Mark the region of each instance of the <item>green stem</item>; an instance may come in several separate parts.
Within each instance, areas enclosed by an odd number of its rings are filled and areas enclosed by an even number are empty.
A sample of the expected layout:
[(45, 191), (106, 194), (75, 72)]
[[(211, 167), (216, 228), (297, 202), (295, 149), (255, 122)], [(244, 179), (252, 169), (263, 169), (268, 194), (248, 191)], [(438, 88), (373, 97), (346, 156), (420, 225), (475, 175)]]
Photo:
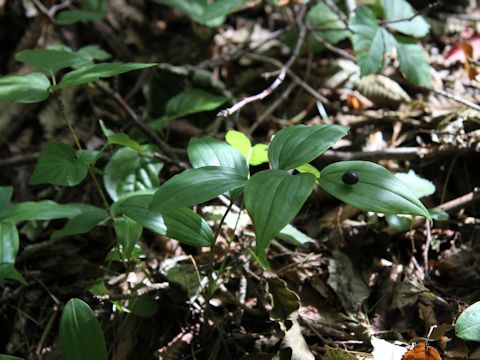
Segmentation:
[[(53, 95), (57, 103), (58, 108), (68, 126), (76, 146), (78, 150), (83, 150), (76, 132), (72, 122), (67, 115), (65, 110), (65, 106), (59, 94), (56, 91)], [(88, 170), (89, 174), (98, 193), (104, 206), (110, 216), (113, 220), (113, 216), (110, 210), (110, 206), (104, 193), (94, 173), (92, 165), (88, 165)]]

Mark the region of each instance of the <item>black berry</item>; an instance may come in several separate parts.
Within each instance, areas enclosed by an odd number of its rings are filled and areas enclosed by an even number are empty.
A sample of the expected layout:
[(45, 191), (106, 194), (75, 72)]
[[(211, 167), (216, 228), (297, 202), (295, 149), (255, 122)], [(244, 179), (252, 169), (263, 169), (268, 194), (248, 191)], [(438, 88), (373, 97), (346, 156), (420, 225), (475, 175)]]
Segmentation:
[(356, 184), (359, 180), (358, 174), (356, 172), (352, 171), (346, 171), (342, 176), (342, 181), (346, 184), (351, 185)]

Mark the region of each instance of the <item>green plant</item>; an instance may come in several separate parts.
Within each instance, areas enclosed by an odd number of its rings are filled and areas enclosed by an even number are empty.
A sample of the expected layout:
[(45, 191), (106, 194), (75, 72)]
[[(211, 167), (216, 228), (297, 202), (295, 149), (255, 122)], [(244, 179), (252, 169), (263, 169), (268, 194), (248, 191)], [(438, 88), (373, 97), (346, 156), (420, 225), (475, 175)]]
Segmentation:
[(456, 336), (464, 340), (480, 342), (480, 302), (476, 302), (463, 311), (458, 318), (455, 324), (455, 332)]

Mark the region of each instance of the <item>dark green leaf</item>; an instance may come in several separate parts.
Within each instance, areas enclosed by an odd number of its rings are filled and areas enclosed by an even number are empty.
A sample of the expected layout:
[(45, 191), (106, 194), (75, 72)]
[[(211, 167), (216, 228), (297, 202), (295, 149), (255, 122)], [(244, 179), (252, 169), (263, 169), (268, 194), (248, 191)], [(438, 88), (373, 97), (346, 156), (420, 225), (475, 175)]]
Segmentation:
[[(371, 211), (388, 214), (407, 214), (418, 215), (430, 218), (429, 213), (423, 205), (410, 191), (405, 185), (386, 169), (374, 163), (363, 161), (346, 161), (332, 164), (322, 170), (319, 183), (327, 192), (345, 202), (365, 211)], [(345, 184), (342, 180), (342, 175), (348, 171), (355, 172), (358, 176), (359, 181), (353, 185)]]
[(386, 50), (385, 39), (385, 30), (379, 27), (376, 19), (372, 11), (366, 6), (356, 7), (354, 15), (349, 22), (349, 28), (353, 31), (352, 38), (353, 47), (357, 57), (357, 59), (361, 69), (361, 77), (378, 71), (383, 65), (383, 58)]
[(66, 144), (56, 143), (48, 143), (42, 150), (36, 167), (30, 179), (29, 184), (34, 185), (47, 183), (56, 185), (73, 186), (78, 184), (88, 175), (88, 168), (86, 164), (75, 156), (75, 152), (72, 147)]
[(318, 3), (310, 9), (306, 17), (307, 25), (313, 30), (318, 29), (322, 30), (315, 33), (326, 41), (334, 44), (348, 37), (350, 33), (345, 28), (345, 24), (333, 10), (330, 7), (323, 3)]
[(243, 187), (247, 180), (243, 174), (239, 174), (238, 170), (233, 168), (220, 166), (207, 166), (199, 168), (186, 170), (167, 181), (154, 194), (151, 206), (151, 210), (160, 211), (169, 210), (186, 207), (202, 203), (212, 199), (224, 193)]
[(41, 220), (48, 220), (66, 218), (70, 218), (96, 208), (96, 207), (90, 205), (79, 203), (61, 204), (48, 200), (44, 200), (37, 202), (24, 202), (10, 206), (1, 210), (0, 211), (0, 219), (15, 222)]
[(136, 244), (140, 239), (142, 232), (143, 228), (139, 223), (128, 218), (123, 217), (115, 219), (114, 226), (115, 233), (117, 241), (121, 246), (121, 251), (124, 259), (129, 260), (131, 259), (132, 252)]
[(157, 313), (159, 309), (159, 305), (154, 301), (147, 295), (144, 295), (131, 300), (132, 304), (128, 307), (131, 312), (136, 315), (144, 318), (148, 318), (153, 316)]
[(0, 77), (0, 102), (33, 103), (42, 101), (49, 97), (49, 92), (50, 82), (45, 74), (33, 72), (26, 74)]
[(222, 141), (217, 140), (211, 137), (205, 137), (203, 138), (192, 138), (189, 143), (188, 148), (188, 156), (191, 163), (194, 168), (198, 168), (206, 166), (220, 166), (234, 168), (247, 179), (249, 171), (245, 158), (235, 149), (233, 147)]
[(21, 358), (14, 356), (0, 354), (0, 360), (23, 360), (25, 359)]
[(107, 354), (105, 342), (101, 327), (89, 305), (80, 299), (72, 298), (65, 306), (63, 310), (60, 322), (60, 329), (59, 334), (61, 346), (66, 360), (107, 360)]
[(161, 122), (165, 122), (192, 114), (200, 112), (214, 110), (229, 100), (229, 98), (222, 96), (212, 94), (200, 89), (189, 89), (177, 95), (167, 102), (165, 115), (161, 118)]
[(157, 65), (153, 63), (149, 64), (141, 63), (103, 63), (99, 64), (96, 64), (83, 67), (65, 74), (61, 81), (58, 85), (53, 86), (54, 91), (95, 81), (104, 78), (115, 76), (127, 72), (151, 67)]
[(87, 22), (91, 21), (94, 22), (101, 21), (104, 17), (106, 13), (100, 12), (95, 12), (84, 10), (75, 9), (73, 10), (67, 10), (61, 11), (55, 19), (55, 22), (60, 25), (68, 25), (73, 24), (79, 22)]
[[(381, 1), (384, 12), (384, 17), (387, 22), (388, 27), (399, 32), (416, 37), (421, 37), (426, 35), (429, 31), (430, 26), (424, 19), (423, 17), (416, 13), (410, 4), (405, 0), (383, 0)], [(401, 19), (406, 19), (403, 21), (397, 21)]]
[(212, 3), (207, 0), (152, 0), (152, 1), (163, 5), (167, 5), (176, 9), (197, 22), (206, 26), (213, 27), (221, 25), (225, 20), (226, 15), (236, 10), (240, 9), (242, 4), (246, 2), (245, 0), (218, 0)]
[(305, 174), (291, 175), (287, 172), (282, 170), (266, 170), (255, 174), (247, 183), (244, 196), (245, 206), (252, 220), (255, 229), (256, 239), (256, 252), (259, 258), (264, 257), (268, 243), (275, 236), (294, 218), (307, 198), (310, 194), (315, 184), (315, 177), (310, 174)]
[(213, 240), (213, 234), (211, 229), (202, 217), (187, 208), (183, 208), (160, 213), (160, 212), (149, 208), (153, 195), (136, 195), (128, 198), (119, 205), (119, 209), (127, 216), (147, 228), (159, 234), (168, 236), (186, 244), (194, 246), (209, 246)]
[(29, 285), (27, 283), (21, 274), (15, 269), (14, 264), (5, 263), (3, 264), (0, 263), (0, 287), (4, 287), (4, 281), (5, 279), (9, 279), (17, 281), (23, 285), (25, 286)]
[(429, 65), (427, 56), (422, 46), (414, 41), (405, 37), (396, 36), (396, 45), (400, 67), (406, 78), (414, 85), (429, 88), (431, 85), (431, 69)]
[(55, 239), (68, 236), (82, 234), (86, 233), (90, 231), (100, 223), (108, 219), (108, 214), (105, 210), (98, 208), (93, 209), (85, 212), (72, 218), (67, 222), (63, 228), (52, 233), (51, 239)]
[(295, 168), (310, 162), (319, 156), (340, 139), (347, 134), (349, 128), (339, 125), (322, 125), (312, 126), (298, 125), (293, 127), (283, 129), (276, 134), (269, 145), (268, 152), (268, 156), (273, 168), (287, 170)]
[(101, 48), (97, 45), (90, 45), (83, 47), (78, 50), (78, 53), (89, 55), (92, 59), (102, 61), (108, 60), (111, 56), (110, 54)]
[(102, 151), (90, 150), (85, 150), (81, 149), (83, 150), (77, 150), (75, 153), (77, 158), (81, 161), (86, 165), (94, 165), (102, 155)]
[(28, 65), (42, 69), (48, 72), (49, 74), (54, 75), (58, 70), (70, 67), (77, 67), (85, 65), (91, 62), (92, 58), (91, 55), (68, 51), (47, 49), (38, 49), (34, 50), (28, 49), (20, 52), (15, 55), (16, 59)]
[(158, 175), (163, 167), (163, 162), (151, 157), (142, 156), (136, 151), (130, 148), (120, 148), (113, 155), (105, 168), (104, 179), (105, 187), (111, 198), (115, 201), (121, 196), (134, 191), (152, 189), (159, 187), (160, 183)]
[(13, 193), (13, 187), (11, 186), (0, 186), (0, 209), (4, 209), (11, 201), (11, 200)]
[(300, 303), (298, 295), (293, 291), (289, 289), (285, 281), (279, 278), (275, 275), (266, 273), (268, 274), (264, 274), (268, 284), (268, 291), (271, 297), (272, 303), (272, 308), (270, 312), (270, 317), (277, 320), (282, 321), (286, 320), (293, 312), (299, 309)]
[(455, 332), (456, 336), (464, 340), (480, 342), (480, 301), (470, 306), (465, 310), (461, 314), (457, 320), (455, 326)]

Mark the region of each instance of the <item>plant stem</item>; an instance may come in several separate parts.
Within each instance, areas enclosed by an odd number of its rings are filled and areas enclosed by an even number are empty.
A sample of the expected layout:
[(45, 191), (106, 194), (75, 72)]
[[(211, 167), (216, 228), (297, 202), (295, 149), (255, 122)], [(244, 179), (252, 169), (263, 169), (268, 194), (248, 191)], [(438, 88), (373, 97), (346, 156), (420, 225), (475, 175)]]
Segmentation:
[[(65, 106), (59, 94), (55, 91), (54, 95), (57, 105), (61, 114), (68, 126), (76, 146), (78, 150), (83, 150), (76, 132), (72, 122), (67, 115), (65, 110)], [(92, 165), (88, 165), (88, 170), (89, 174), (98, 193), (104, 206), (108, 213), (111, 219), (114, 219), (110, 211), (110, 206), (104, 193), (94, 173)]]
[(232, 198), (225, 212), (222, 217), (221, 221), (215, 231), (213, 241), (211, 246), (209, 266), (208, 276), (209, 282), (207, 294), (207, 304), (208, 306), (208, 301), (212, 297), (215, 290), (213, 289), (215, 281), (213, 277), (216, 247), (216, 242), (221, 230), (223, 224), (234, 203)]

